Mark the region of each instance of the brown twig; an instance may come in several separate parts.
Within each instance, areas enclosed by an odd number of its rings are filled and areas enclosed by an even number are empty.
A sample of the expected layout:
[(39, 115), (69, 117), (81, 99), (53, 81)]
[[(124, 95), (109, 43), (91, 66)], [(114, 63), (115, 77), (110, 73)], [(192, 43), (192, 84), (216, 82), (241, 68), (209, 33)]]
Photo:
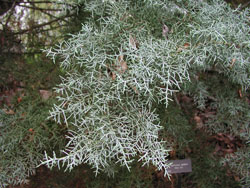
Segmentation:
[(31, 9), (37, 10), (50, 11), (62, 11), (62, 9), (52, 9), (46, 8), (48, 9), (36, 7), (34, 6), (29, 6), (18, 4), (18, 6)]
[[(54, 4), (65, 4), (69, 6), (74, 6), (72, 4), (68, 3), (65, 2), (65, 3), (54, 1), (32, 1), (28, 0), (27, 2), (23, 2), (23, 0), (15, 0), (16, 3), (29, 3), (44, 4), (49, 4), (47, 3)], [(13, 0), (0, 0), (3, 2), (11, 2), (12, 4)]]
[(68, 14), (70, 15), (66, 15), (50, 21), (42, 24), (39, 24), (28, 29), (18, 31), (18, 32), (12, 34), (15, 35), (25, 34), (25, 33), (33, 31), (35, 29), (37, 29), (43, 27), (47, 25), (49, 25), (60, 20), (64, 19), (64, 18), (73, 16), (75, 14)]
[[(47, 12), (44, 10), (38, 10), (45, 14), (53, 18), (57, 18), (55, 19), (59, 18), (53, 15), (48, 12)], [(68, 23), (70, 22), (64, 19), (61, 20), (67, 23)]]

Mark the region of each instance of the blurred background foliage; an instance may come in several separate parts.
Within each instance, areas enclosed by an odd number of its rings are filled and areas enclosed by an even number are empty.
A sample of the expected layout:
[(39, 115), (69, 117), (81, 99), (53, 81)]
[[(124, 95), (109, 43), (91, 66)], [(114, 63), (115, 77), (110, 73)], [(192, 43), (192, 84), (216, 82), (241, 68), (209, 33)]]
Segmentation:
[[(0, 0), (0, 116), (0, 187), (9, 184), (17, 184), (28, 178), (30, 174), (35, 174), (24, 187), (125, 187), (176, 187), (178, 178), (174, 175), (171, 182), (163, 176), (161, 172), (156, 172), (152, 166), (141, 168), (139, 164), (135, 163), (130, 173), (124, 168), (117, 167), (117, 172), (114, 178), (102, 174), (95, 177), (90, 167), (83, 165), (76, 168), (70, 173), (64, 173), (63, 169), (50, 171), (44, 167), (35, 168), (43, 156), (43, 150), (54, 149), (60, 150), (64, 146), (65, 140), (64, 136), (66, 129), (63, 125), (59, 125), (46, 119), (49, 111), (55, 101), (55, 96), (52, 91), (53, 87), (61, 81), (59, 76), (64, 74), (57, 64), (53, 64), (40, 49), (52, 47), (68, 37), (68, 33), (78, 33), (89, 14), (83, 10), (84, 5), (75, 1), (49, 1), (29, 0)], [(175, 96), (175, 101), (170, 104), (167, 110), (163, 104), (157, 107), (164, 129), (160, 136), (171, 143), (173, 148), (170, 159), (192, 158), (193, 172), (182, 176), (182, 187), (202, 187), (206, 188), (225, 187), (232, 188), (240, 187), (240, 183), (249, 186), (249, 171), (244, 169), (249, 169), (249, 121), (250, 117), (249, 100), (249, 93), (242, 91), (240, 86), (229, 83), (220, 75), (206, 72), (201, 75), (199, 80), (195, 80), (180, 93)], [(250, 5), (248, 0), (225, 0), (235, 8), (242, 3), (242, 9)], [(23, 170), (13, 172), (16, 167)], [(7, 151), (5, 145), (11, 145)], [(8, 171), (2, 169), (9, 167)]]

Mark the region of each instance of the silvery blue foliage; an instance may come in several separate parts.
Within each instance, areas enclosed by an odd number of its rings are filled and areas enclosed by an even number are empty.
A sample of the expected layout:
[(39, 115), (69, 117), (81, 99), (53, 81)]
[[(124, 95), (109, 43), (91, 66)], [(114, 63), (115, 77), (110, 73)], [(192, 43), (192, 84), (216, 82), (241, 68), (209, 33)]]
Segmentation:
[(119, 1), (107, 0), (96, 0), (92, 1), (85, 1), (85, 11), (91, 12), (91, 17), (83, 24), (82, 29), (78, 34), (71, 35), (71, 38), (61, 43), (55, 48), (45, 50), (54, 61), (59, 60), (61, 65), (67, 72), (67, 76), (62, 79), (62, 83), (56, 88), (59, 104), (55, 105), (49, 116), (59, 123), (64, 123), (69, 127), (68, 142), (64, 151), (64, 156), (60, 157), (54, 154), (52, 158), (46, 154), (42, 164), (46, 164), (50, 167), (65, 165), (68, 170), (82, 163), (86, 163), (94, 167), (97, 171), (108, 168), (113, 161), (129, 168), (135, 156), (139, 154), (139, 160), (147, 164), (152, 163), (160, 170), (164, 169), (166, 176), (169, 165), (166, 160), (170, 149), (165, 147), (166, 143), (160, 140), (158, 133), (161, 129), (157, 115), (154, 111), (154, 105), (163, 102), (167, 105), (173, 93), (180, 90), (182, 83), (190, 81), (190, 75), (195, 75), (197, 71), (213, 69), (218, 72), (222, 72), (236, 83), (240, 84), (245, 88), (249, 88), (249, 49), (250, 45), (248, 20), (249, 16), (246, 12), (232, 11), (230, 7), (224, 3), (217, 1), (175, 1), (153, 0), (135, 1), (123, 0)]

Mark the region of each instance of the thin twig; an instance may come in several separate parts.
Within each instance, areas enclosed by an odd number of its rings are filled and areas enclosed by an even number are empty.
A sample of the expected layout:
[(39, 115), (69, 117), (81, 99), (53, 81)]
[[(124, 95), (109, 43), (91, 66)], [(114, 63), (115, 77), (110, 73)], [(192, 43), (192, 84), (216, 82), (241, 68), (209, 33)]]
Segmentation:
[(12, 34), (14, 35), (25, 34), (23, 33), (31, 32), (32, 30), (40, 28), (44, 26), (49, 25), (60, 20), (64, 19), (64, 18), (73, 16), (75, 14), (68, 14), (70, 15), (66, 15), (50, 21), (42, 24), (39, 24), (28, 29), (18, 31), (18, 32)]
[(17, 4), (15, 1), (12, 5), (9, 16), (8, 17), (5, 24), (4, 23), (4, 27), (7, 27), (8, 23), (9, 22), (13, 12), (15, 9), (15, 7)]
[[(51, 14), (50, 13), (43, 10), (38, 10), (45, 14), (53, 18), (57, 18), (55, 19), (59, 18)], [(67, 23), (68, 23), (70, 22), (64, 19), (61, 20)]]
[[(14, 2), (19, 3), (30, 3), (35, 4), (33, 3), (38, 4), (49, 4), (47, 3), (54, 4), (64, 4), (70, 6), (74, 6), (74, 5), (69, 3), (63, 2), (65, 3), (54, 1), (31, 1), (29, 0), (25, 2), (22, 1), (24, 0), (17, 0)], [(7, 2), (8, 4), (8, 2), (12, 3), (14, 1), (12, 0), (0, 0), (3, 2)]]
[(30, 6), (29, 6), (18, 4), (18, 6), (27, 8), (37, 10), (51, 11), (62, 11), (62, 9), (51, 9), (47, 8), (47, 9), (36, 7), (32, 6), (34, 7)]

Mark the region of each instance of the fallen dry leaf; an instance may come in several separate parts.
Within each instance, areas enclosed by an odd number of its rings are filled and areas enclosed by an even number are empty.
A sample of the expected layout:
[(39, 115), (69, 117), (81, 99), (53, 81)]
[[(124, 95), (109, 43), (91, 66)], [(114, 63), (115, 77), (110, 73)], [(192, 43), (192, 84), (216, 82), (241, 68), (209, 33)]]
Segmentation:
[(243, 97), (241, 89), (238, 90), (238, 92), (241, 99)]
[(125, 72), (128, 68), (127, 63), (124, 59), (124, 57), (125, 56), (121, 55), (117, 57), (119, 58), (118, 59), (115, 64), (110, 65), (112, 66), (107, 65), (107, 71), (109, 75), (112, 79), (113, 80), (115, 80), (117, 75), (115, 74), (117, 73), (121, 74), (125, 73)]
[(121, 70), (123, 74), (127, 69), (128, 67), (126, 62), (124, 61), (122, 61), (121, 64)]
[(212, 137), (216, 143), (215, 151), (212, 153), (220, 156), (224, 156), (228, 154), (231, 154), (237, 151), (237, 147), (238, 148), (242, 147), (242, 142), (239, 138), (235, 137), (231, 136), (233, 135), (228, 135), (223, 133), (219, 133), (213, 136)]
[(135, 86), (132, 86), (132, 88), (135, 92), (136, 94), (140, 94), (139, 93)]
[(236, 150), (229, 148), (230, 149), (226, 149), (222, 148), (223, 153), (224, 151), (224, 155), (227, 154), (234, 153), (235, 151)]
[(10, 110), (5, 109), (3, 110), (6, 114), (11, 115), (15, 114), (15, 112), (13, 110), (9, 109)]
[(195, 114), (194, 120), (196, 123), (198, 129), (202, 128), (203, 127), (203, 123), (201, 117), (200, 117), (196, 115)]
[(191, 153), (193, 151), (188, 147), (187, 146), (185, 150), (187, 153)]
[(181, 52), (181, 51), (184, 49), (180, 47), (177, 49), (177, 53)]
[(230, 68), (232, 69), (236, 61), (236, 59), (234, 57), (231, 62)]
[(119, 73), (121, 74), (125, 72), (128, 68), (126, 61), (125, 62), (123, 58), (125, 57), (122, 55), (121, 54), (118, 58), (118, 60), (119, 64), (117, 68)]
[(185, 49), (189, 47), (191, 45), (189, 43), (185, 43), (184, 46)]
[(176, 156), (176, 151), (174, 149), (170, 151), (169, 154), (171, 158), (175, 158)]
[(111, 72), (111, 76), (112, 80), (115, 80), (116, 78), (116, 74), (113, 72)]
[(185, 49), (186, 49), (191, 45), (188, 43), (186, 43), (182, 46), (184, 47), (180, 47), (177, 49), (177, 53), (178, 53), (184, 50)]
[(17, 101), (19, 104), (22, 100), (22, 98), (20, 97), (18, 97)]
[(169, 32), (169, 28), (164, 24), (162, 28), (162, 36), (166, 38), (167, 40), (167, 36)]
[(138, 43), (135, 38), (136, 37), (134, 37), (131, 35), (129, 35), (129, 44), (133, 49), (137, 50), (138, 48)]
[(46, 100), (50, 99), (48, 98), (52, 96), (52, 92), (47, 90), (39, 90), (40, 95), (42, 99)]
[(238, 176), (234, 175), (233, 178), (234, 176), (235, 181), (240, 182), (241, 178)]

